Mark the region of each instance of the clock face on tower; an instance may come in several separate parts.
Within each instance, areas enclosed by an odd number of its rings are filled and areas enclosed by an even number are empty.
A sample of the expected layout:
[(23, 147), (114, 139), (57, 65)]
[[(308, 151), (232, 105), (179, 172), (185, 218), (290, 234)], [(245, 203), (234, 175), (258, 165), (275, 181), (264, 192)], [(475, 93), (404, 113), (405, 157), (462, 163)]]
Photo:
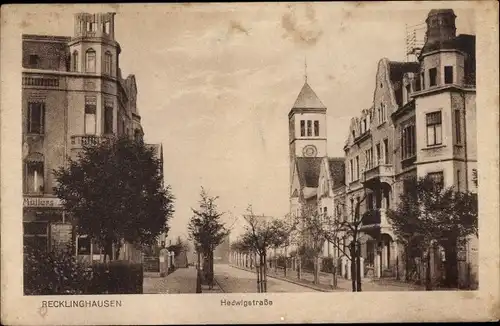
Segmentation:
[(308, 145), (303, 148), (303, 155), (306, 157), (316, 157), (317, 155), (317, 148), (313, 145)]

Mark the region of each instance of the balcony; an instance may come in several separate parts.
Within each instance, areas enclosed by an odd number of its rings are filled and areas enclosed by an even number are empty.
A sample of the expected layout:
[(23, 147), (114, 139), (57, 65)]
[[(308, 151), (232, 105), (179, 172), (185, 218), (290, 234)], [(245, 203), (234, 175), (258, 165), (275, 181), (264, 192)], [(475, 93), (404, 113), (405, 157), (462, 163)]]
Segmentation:
[(394, 170), (392, 164), (379, 164), (379, 165), (366, 171), (364, 177), (364, 183), (368, 184), (372, 182), (383, 182), (391, 184), (392, 179), (394, 175)]
[(102, 143), (110, 140), (113, 136), (114, 135), (73, 135), (75, 136), (71, 136), (71, 149), (75, 150), (82, 149), (85, 147), (92, 146), (96, 146)]
[(382, 208), (374, 209), (366, 211), (363, 215), (362, 218), (360, 230), (372, 236), (375, 236), (380, 233), (386, 233), (390, 232), (391, 227), (388, 220), (387, 215), (386, 209)]

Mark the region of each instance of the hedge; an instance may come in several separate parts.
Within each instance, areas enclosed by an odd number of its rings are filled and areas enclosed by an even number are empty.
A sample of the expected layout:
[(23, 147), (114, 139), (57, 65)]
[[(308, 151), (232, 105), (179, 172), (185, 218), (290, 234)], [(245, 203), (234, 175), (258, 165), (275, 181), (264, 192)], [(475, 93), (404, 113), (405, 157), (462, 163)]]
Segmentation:
[(143, 269), (142, 264), (125, 261), (113, 261), (105, 263), (97, 263), (90, 265), (77, 261), (71, 248), (65, 250), (46, 252), (35, 250), (27, 250), (24, 256), (24, 294), (29, 295), (83, 294), (139, 294), (143, 292)]

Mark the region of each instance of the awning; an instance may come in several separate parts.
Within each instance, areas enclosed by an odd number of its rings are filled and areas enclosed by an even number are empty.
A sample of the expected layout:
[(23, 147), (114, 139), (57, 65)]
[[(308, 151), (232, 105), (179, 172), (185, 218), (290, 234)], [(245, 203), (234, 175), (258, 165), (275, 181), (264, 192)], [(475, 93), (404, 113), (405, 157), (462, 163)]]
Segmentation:
[(26, 162), (35, 163), (43, 163), (44, 161), (44, 155), (38, 152), (33, 152), (29, 154), (28, 154), (26, 158), (25, 159)]

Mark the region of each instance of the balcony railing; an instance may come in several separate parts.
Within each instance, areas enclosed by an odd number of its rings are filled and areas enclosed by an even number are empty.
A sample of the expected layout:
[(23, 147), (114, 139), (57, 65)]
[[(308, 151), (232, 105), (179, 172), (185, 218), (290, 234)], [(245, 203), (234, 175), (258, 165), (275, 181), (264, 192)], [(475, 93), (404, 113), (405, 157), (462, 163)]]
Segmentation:
[(364, 213), (362, 217), (362, 225), (361, 229), (367, 228), (378, 227), (382, 228), (390, 226), (388, 222), (387, 216), (386, 209), (380, 208), (379, 209), (375, 209), (369, 210)]
[(75, 136), (71, 136), (71, 145), (72, 149), (80, 149), (84, 147), (91, 146), (96, 146), (104, 142), (110, 141), (109, 140), (113, 137), (110, 135), (104, 135), (100, 136), (96, 135), (73, 135)]
[(373, 180), (374, 179), (384, 177), (392, 177), (394, 174), (394, 172), (392, 164), (379, 164), (379, 165), (366, 171), (365, 174), (365, 181)]

